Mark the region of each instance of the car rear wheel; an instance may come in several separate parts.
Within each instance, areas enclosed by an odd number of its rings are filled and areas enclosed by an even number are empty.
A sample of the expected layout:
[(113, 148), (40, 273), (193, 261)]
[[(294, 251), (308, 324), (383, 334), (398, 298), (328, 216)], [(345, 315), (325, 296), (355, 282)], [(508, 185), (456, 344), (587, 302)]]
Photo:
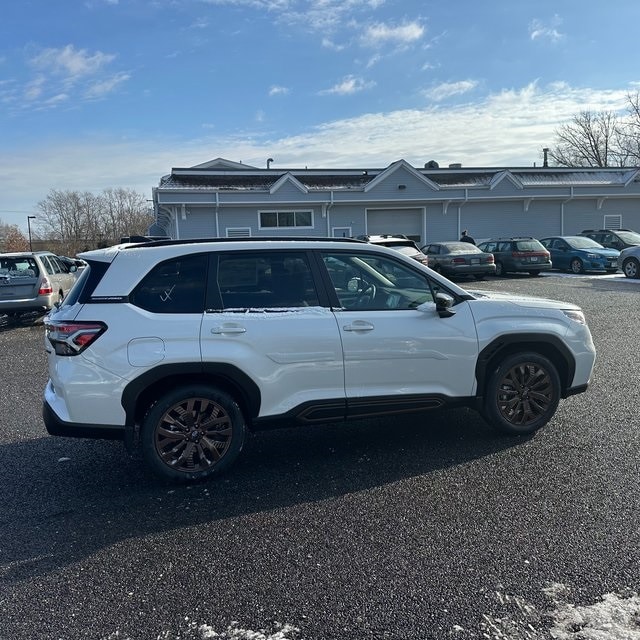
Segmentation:
[(556, 368), (548, 358), (533, 352), (524, 352), (509, 356), (497, 366), (488, 380), (484, 401), (483, 414), (486, 420), (500, 431), (513, 435), (520, 435), (533, 433), (545, 425), (553, 416), (558, 406), (561, 394), (560, 378)]
[(625, 260), (622, 266), (623, 274), (628, 278), (633, 278), (635, 279), (640, 278), (640, 262), (635, 258), (630, 258)]
[(578, 258), (575, 258), (571, 260), (570, 265), (570, 269), (572, 273), (576, 274), (580, 274), (584, 272), (584, 266), (582, 261)]
[(246, 433), (246, 426), (241, 410), (233, 398), (224, 391), (204, 385), (187, 385), (170, 391), (150, 408), (142, 423), (141, 436), (142, 453), (145, 462), (153, 472), (166, 479), (186, 482), (204, 479), (221, 473), (234, 462), (242, 450)]

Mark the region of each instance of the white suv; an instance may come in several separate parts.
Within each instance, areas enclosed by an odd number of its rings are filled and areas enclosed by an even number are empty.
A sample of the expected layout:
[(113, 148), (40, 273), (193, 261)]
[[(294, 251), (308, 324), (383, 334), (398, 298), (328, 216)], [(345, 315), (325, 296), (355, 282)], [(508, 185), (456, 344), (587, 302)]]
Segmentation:
[(214, 475), (229, 467), (241, 451), (247, 430), (337, 421), (458, 406), (473, 406), (496, 428), (511, 434), (528, 434), (550, 421), (561, 399), (587, 390), (596, 353), (582, 310), (571, 304), (527, 297), (466, 291), (410, 258), (392, 250), (351, 239), (270, 239), (164, 241), (113, 247), (81, 254), (88, 264), (62, 305), (45, 320), (50, 379), (44, 393), (44, 422), (51, 435), (122, 439), (130, 447), (140, 446), (147, 465), (166, 479), (195, 480)]

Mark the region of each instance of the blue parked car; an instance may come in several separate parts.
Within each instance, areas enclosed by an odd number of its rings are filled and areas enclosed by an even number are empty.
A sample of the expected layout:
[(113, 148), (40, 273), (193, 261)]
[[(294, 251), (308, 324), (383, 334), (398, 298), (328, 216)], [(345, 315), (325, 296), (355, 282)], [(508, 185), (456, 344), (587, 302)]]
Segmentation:
[(618, 269), (620, 251), (614, 249), (606, 248), (594, 240), (584, 236), (555, 236), (541, 239), (540, 241), (550, 253), (554, 268), (578, 274), (587, 271), (605, 271), (609, 273), (615, 273)]

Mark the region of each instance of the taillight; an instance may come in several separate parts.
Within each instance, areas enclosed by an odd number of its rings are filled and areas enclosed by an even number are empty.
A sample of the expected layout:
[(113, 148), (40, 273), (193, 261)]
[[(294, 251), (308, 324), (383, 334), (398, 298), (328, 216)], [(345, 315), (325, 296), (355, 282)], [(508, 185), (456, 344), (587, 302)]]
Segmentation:
[(495, 261), (494, 255), (492, 254), (491, 254), (486, 258), (487, 263), (494, 263)]
[(457, 257), (459, 258), (454, 258), (451, 260), (452, 264), (466, 264), (466, 259), (461, 257)]
[(57, 355), (66, 356), (75, 356), (81, 353), (94, 342), (95, 342), (100, 335), (106, 331), (107, 327), (104, 323), (96, 322), (80, 322), (47, 320), (45, 324), (46, 336), (53, 347)]
[(47, 295), (53, 293), (52, 285), (46, 277), (43, 277), (38, 293), (38, 295)]

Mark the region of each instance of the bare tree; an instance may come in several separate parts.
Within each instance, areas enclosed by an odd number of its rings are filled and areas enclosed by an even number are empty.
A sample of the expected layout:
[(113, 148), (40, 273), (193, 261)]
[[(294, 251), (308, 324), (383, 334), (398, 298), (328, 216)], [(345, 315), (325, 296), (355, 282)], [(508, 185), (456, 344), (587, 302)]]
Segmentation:
[(0, 222), (0, 250), (7, 252), (27, 251), (29, 248), (29, 242), (17, 225), (11, 225)]
[(42, 236), (56, 243), (58, 252), (73, 255), (81, 251), (115, 243), (124, 235), (143, 235), (154, 220), (143, 196), (129, 189), (105, 189), (101, 195), (84, 192), (51, 190), (45, 199), (39, 203), (38, 227)]
[(619, 166), (624, 164), (620, 146), (620, 125), (618, 117), (614, 112), (608, 111), (596, 112), (582, 111), (572, 119), (570, 123), (562, 126), (556, 132), (558, 142), (556, 146), (550, 149), (549, 155), (558, 165), (570, 167), (598, 167)]
[(620, 133), (620, 139), (621, 145), (629, 161), (640, 167), (640, 90), (634, 94), (628, 93), (627, 98), (628, 102), (627, 107), (627, 115)]

